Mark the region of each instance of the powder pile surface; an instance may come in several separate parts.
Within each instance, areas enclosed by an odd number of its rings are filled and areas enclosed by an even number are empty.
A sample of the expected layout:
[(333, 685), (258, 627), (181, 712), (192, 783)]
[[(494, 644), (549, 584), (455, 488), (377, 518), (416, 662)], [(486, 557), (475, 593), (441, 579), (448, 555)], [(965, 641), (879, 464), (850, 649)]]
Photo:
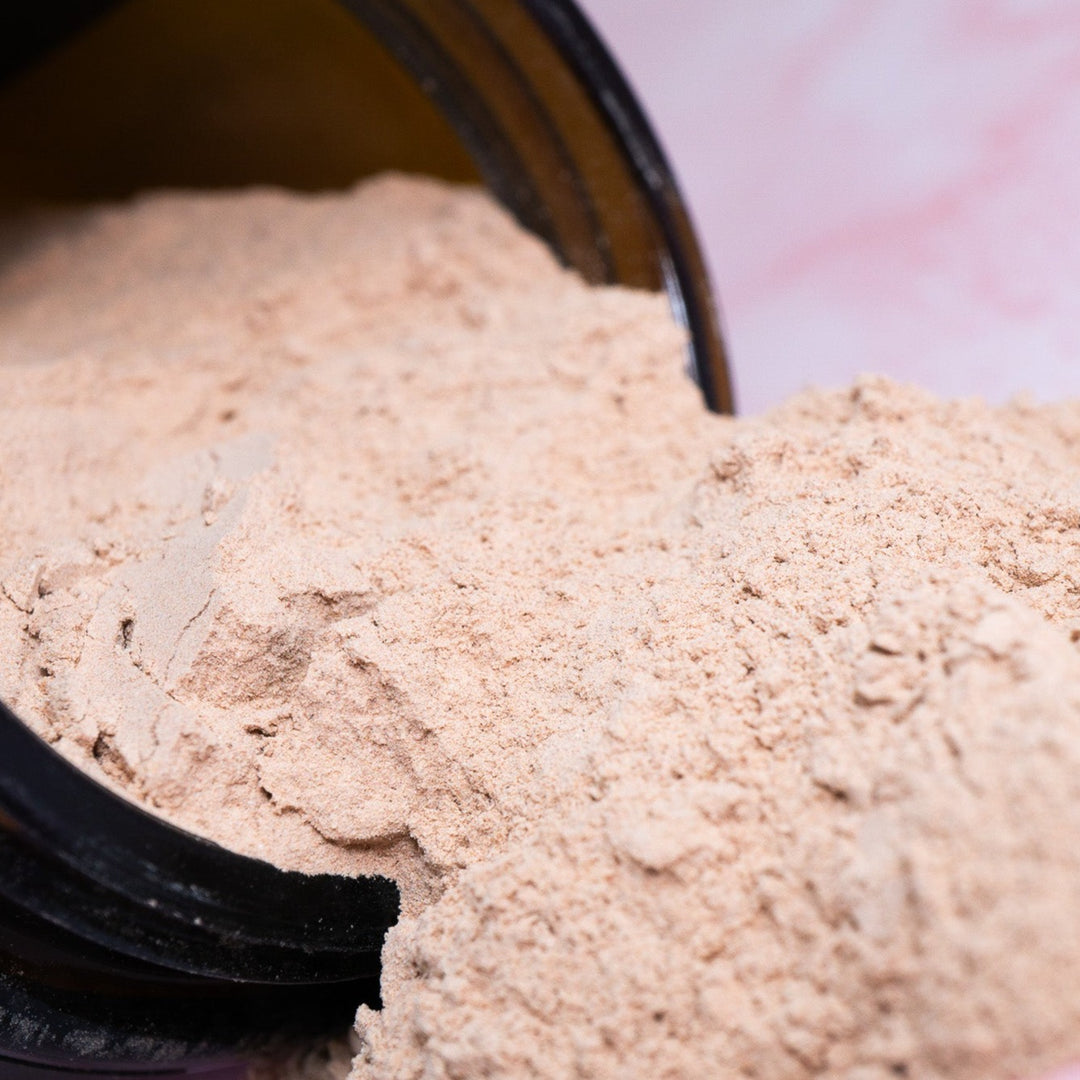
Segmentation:
[(360, 1010), (353, 1080), (511, 1077), (1007, 1078), (1080, 1056), (1080, 544), (1080, 405), (950, 403), (874, 378), (841, 393), (808, 393), (762, 419), (710, 417), (681, 370), (682, 341), (658, 297), (584, 286), (478, 193), (388, 177), (345, 195), (156, 195), (123, 207), (43, 220), (6, 240), (1, 278), (0, 695), (69, 758), (175, 822), (290, 868), (390, 873), (402, 883), (405, 914), (384, 948), (383, 1010)]

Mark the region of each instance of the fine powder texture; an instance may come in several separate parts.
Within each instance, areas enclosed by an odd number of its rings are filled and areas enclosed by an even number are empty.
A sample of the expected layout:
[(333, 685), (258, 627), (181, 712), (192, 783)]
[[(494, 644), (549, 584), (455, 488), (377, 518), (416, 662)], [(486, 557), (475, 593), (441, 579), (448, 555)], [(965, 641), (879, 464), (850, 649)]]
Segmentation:
[(405, 914), (384, 947), (383, 1009), (359, 1011), (353, 1080), (802, 1078), (1006, 1080), (1080, 1056), (1080, 405), (951, 403), (872, 377), (841, 393), (808, 392), (768, 416), (736, 421), (709, 415), (682, 370), (683, 342), (660, 297), (585, 286), (478, 192), (386, 177), (343, 195), (153, 195), (124, 206), (25, 220), (5, 231), (0, 268), (0, 696), (65, 755), (174, 822), (289, 868), (392, 874), (402, 885)]

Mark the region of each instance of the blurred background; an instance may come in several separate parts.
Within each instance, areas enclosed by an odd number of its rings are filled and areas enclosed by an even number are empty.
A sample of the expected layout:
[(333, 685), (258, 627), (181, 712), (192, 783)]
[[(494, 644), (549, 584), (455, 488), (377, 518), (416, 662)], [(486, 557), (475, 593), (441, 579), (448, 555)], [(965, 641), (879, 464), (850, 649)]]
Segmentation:
[(949, 396), (979, 394), (997, 402), (1026, 389), (1042, 400), (1080, 393), (1080, 4), (1075, 0), (639, 0), (580, 0), (636, 87), (669, 153), (706, 247), (734, 370), (739, 412), (758, 412), (808, 384), (839, 386), (865, 371), (881, 372)]

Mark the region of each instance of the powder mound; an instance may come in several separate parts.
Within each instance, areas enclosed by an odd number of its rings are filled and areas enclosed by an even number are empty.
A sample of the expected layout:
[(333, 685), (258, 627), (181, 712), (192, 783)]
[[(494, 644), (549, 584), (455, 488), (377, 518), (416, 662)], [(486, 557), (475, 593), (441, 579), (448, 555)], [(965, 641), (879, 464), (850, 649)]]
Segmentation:
[[(887, 600), (874, 626), (903, 650), (884, 653), (869, 638), (856, 645), (843, 703), (808, 727), (796, 752), (777, 761), (744, 746), (737, 767), (707, 742), (726, 739), (722, 706), (710, 717), (657, 700), (643, 714), (666, 716), (664, 739), (610, 732), (596, 759), (606, 773), (605, 793), (593, 804), (539, 828), (526, 843), (468, 870), (438, 904), (398, 927), (385, 954), (390, 995), (384, 1015), (360, 1012), (365, 1041), (355, 1077), (583, 1076), (606, 1077), (1015, 1076), (1075, 1051), (1080, 1018), (1076, 905), (1080, 901), (1078, 687), (1080, 664), (1073, 647), (1027, 609), (974, 584), (933, 583)], [(681, 739), (687, 759), (658, 770), (656, 750)]]
[[(392, 176), (344, 195), (302, 196), (269, 191), (213, 195), (156, 194), (123, 206), (45, 217), (8, 262), (0, 281), (4, 363), (0, 571), (0, 695), (67, 756), (181, 825), (290, 868), (392, 874), (401, 882), (406, 909), (425, 903), (463, 866), (503, 844), (576, 782), (574, 761), (551, 761), (546, 778), (536, 752), (556, 732), (575, 731), (618, 673), (617, 664), (595, 664), (586, 686), (552, 661), (585, 653), (590, 623), (607, 605), (593, 579), (607, 546), (642, 528), (660, 491), (688, 467), (672, 415), (692, 430), (706, 421), (693, 387), (680, 381), (682, 339), (658, 297), (587, 288), (481, 193)], [(607, 449), (605, 432), (632, 423), (637, 439)], [(676, 385), (669, 408), (653, 416), (657, 388)]]
[(766, 417), (735, 421), (708, 415), (682, 371), (682, 339), (659, 297), (585, 286), (479, 193), (393, 177), (338, 195), (152, 195), (124, 206), (42, 218), (1, 270), (0, 694), (65, 755), (175, 822), (288, 867), (391, 873), (403, 884), (406, 914), (386, 940), (382, 1011), (360, 1010), (356, 1041), (297, 1058), (292, 1071), (341, 1075), (351, 1051), (353, 1080), (516, 1078), (1015, 1078), (1080, 1057), (1080, 562), (1080, 406), (946, 402), (875, 377), (842, 392), (807, 392)]
[(1062, 479), (1076, 471), (1080, 407), (988, 409), (977, 402), (944, 403), (876, 378), (840, 394), (806, 394), (770, 416), (705, 433), (699, 476), (672, 490), (662, 530), (672, 563), (657, 575), (647, 652), (626, 665), (620, 690), (606, 701), (583, 773), (586, 797), (542, 821), (526, 841), (467, 870), (437, 904), (393, 930), (385, 954), (390, 992), (382, 1015), (363, 1010), (355, 1078), (512, 1076), (547, 1077), (1012, 1077), (1032, 1074), (1080, 1055), (1080, 937), (1073, 914), (1080, 899), (1080, 661), (1075, 644), (1077, 491)]

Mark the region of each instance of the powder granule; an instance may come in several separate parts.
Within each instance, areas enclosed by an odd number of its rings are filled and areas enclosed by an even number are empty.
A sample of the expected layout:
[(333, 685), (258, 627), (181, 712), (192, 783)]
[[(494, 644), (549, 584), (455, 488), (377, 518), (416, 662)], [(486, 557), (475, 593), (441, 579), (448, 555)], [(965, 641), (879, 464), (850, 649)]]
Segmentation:
[(551, 1077), (1014, 1078), (1080, 1055), (1080, 658), (1077, 654), (1080, 406), (950, 404), (876, 378), (839, 393), (806, 393), (764, 419), (710, 417), (681, 370), (682, 340), (658, 297), (584, 286), (478, 193), (390, 177), (343, 195), (158, 195), (25, 228), (0, 277), (2, 336), (0, 694), (66, 755), (175, 822), (288, 867), (391, 873), (403, 884), (406, 913), (384, 948), (383, 1011), (360, 1010), (354, 1080)]

